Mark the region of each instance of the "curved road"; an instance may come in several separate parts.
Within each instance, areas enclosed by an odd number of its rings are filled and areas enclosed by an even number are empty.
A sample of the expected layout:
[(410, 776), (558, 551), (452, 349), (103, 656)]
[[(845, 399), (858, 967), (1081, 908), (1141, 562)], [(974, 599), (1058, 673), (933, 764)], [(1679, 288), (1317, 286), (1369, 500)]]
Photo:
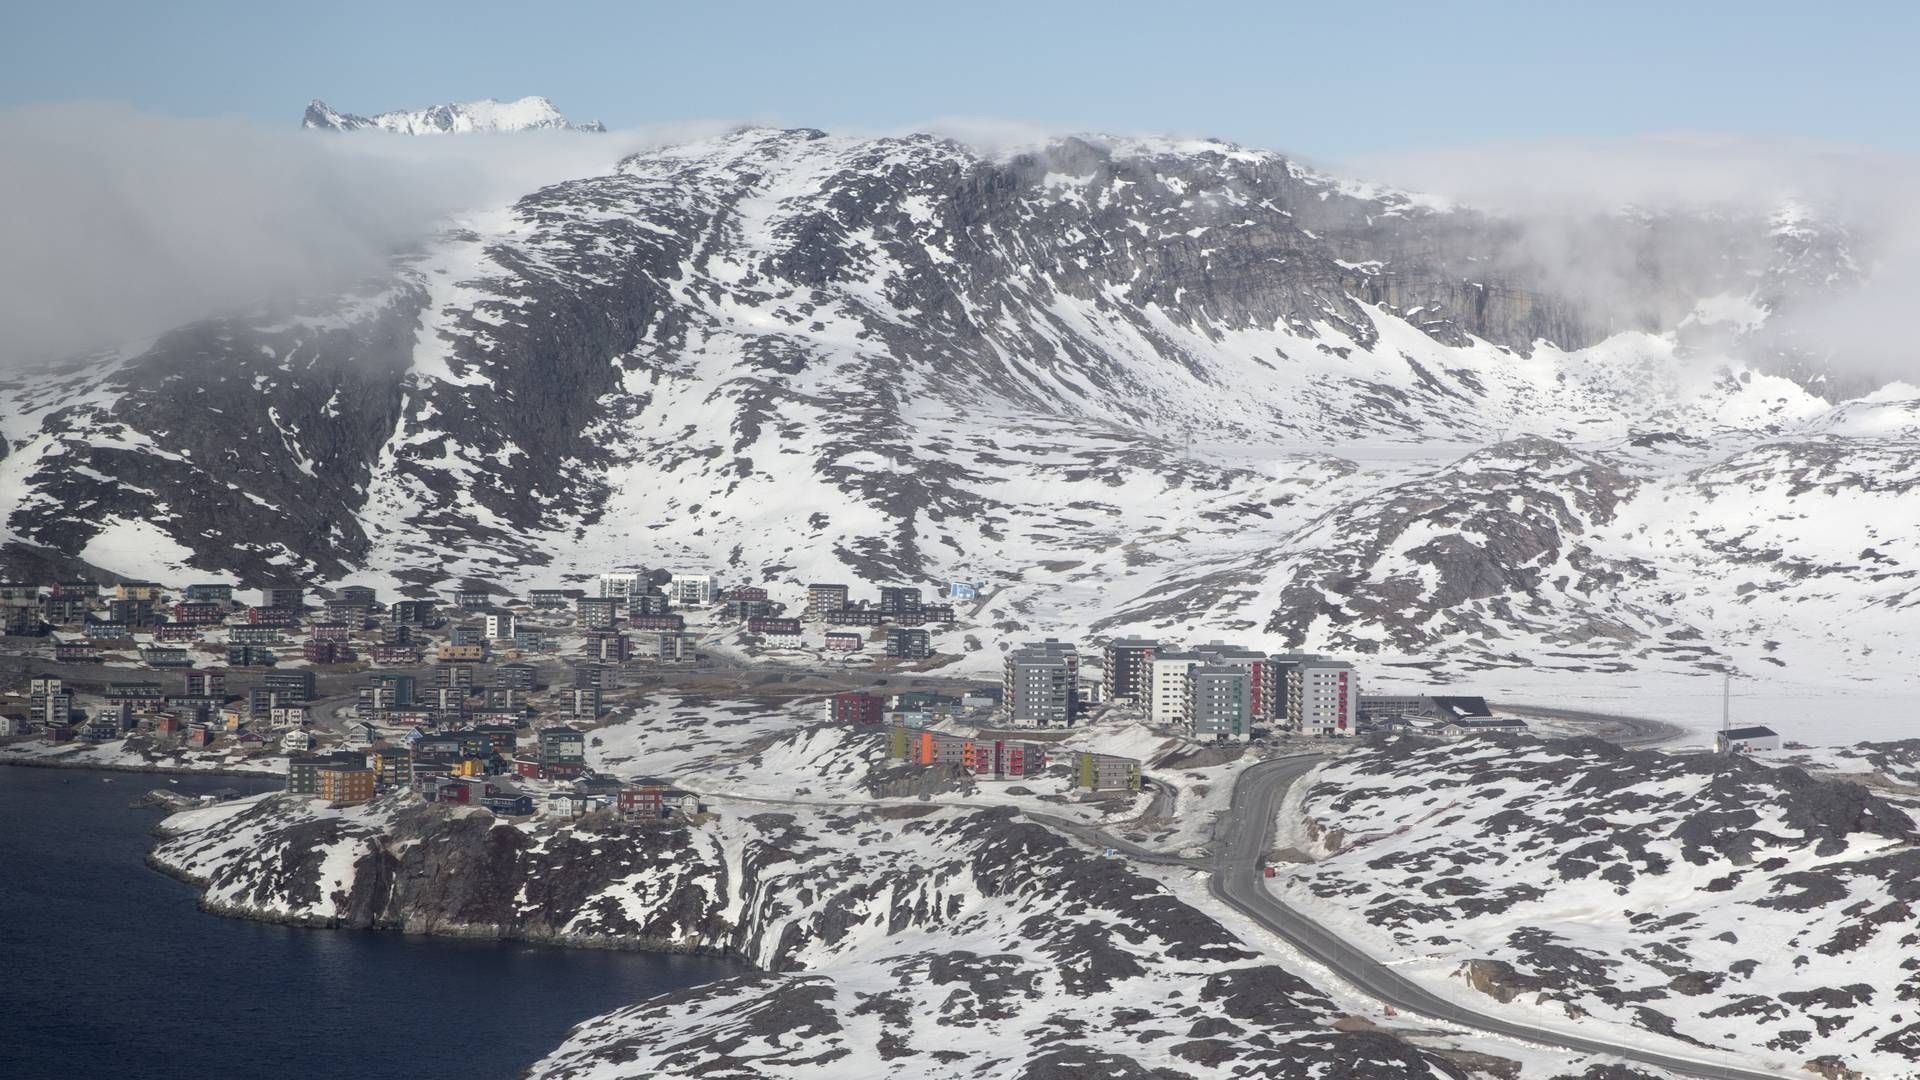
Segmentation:
[(1214, 868), (1209, 888), (1215, 896), (1250, 917), (1369, 996), (1407, 1012), (1541, 1045), (1620, 1058), (1703, 1080), (1776, 1080), (1791, 1073), (1748, 1068), (1678, 1056), (1532, 1026), (1524, 1021), (1477, 1012), (1427, 990), (1274, 897), (1265, 886), (1260, 866), (1271, 846), (1278, 803), (1295, 780), (1327, 758), (1308, 756), (1266, 761), (1242, 771), (1234, 787), (1230, 809), (1216, 832)]

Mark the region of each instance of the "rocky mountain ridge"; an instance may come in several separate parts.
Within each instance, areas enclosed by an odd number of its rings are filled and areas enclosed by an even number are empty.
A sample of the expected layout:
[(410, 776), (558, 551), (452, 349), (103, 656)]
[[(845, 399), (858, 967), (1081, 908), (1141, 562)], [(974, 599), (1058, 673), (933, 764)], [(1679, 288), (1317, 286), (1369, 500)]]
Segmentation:
[(487, 99), (449, 103), (416, 110), (393, 110), (368, 117), (338, 111), (317, 98), (309, 103), (302, 118), (302, 129), (345, 132), (368, 130), (411, 135), (459, 134), (481, 132), (506, 133), (535, 130), (553, 130), (602, 133), (606, 128), (597, 121), (576, 124), (568, 120), (547, 97), (531, 96), (508, 102)]
[[(182, 327), (150, 344), (9, 384), (0, 512), (17, 556), (73, 558), (132, 575), (369, 581), (392, 593), (487, 579), (509, 588), (573, 581), (626, 561), (716, 571), (794, 595), (809, 580), (990, 583), (977, 623), (1007, 631), (1235, 634), (1460, 672), (1525, 663), (1545, 652), (1582, 671), (1655, 663), (1685, 671), (1786, 664), (1892, 670), (1906, 654), (1883, 630), (1911, 613), (1918, 505), (1906, 492), (1920, 392), (1897, 386), (1835, 405), (1799, 382), (1693, 340), (1699, 328), (1764, 332), (1768, 305), (1843, 281), (1851, 262), (1844, 236), (1719, 217), (1688, 223), (1689, 239), (1723, 238), (1726, 254), (1666, 270), (1670, 292), (1728, 302), (1593, 310), (1513, 261), (1519, 225), (1431, 200), (1326, 177), (1279, 155), (1206, 141), (1062, 139), (1037, 152), (994, 157), (930, 135), (861, 140), (806, 130), (753, 129), (632, 155), (603, 175), (552, 186), (462, 223), (356, 293)], [(1881, 536), (1861, 542), (1793, 527), (1812, 509), (1858, 514)]]

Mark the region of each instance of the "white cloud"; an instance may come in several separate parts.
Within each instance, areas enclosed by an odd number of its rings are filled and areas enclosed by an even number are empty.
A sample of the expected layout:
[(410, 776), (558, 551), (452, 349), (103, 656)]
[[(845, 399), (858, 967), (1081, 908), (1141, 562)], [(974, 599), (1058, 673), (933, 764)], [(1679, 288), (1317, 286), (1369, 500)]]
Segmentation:
[(705, 133), (713, 128), (616, 132), (606, 135), (542, 133), (433, 139), (266, 129), (238, 120), (169, 118), (114, 104), (74, 104), (0, 110), (0, 275), (0, 363), (14, 364), (137, 339), (218, 311), (337, 288), (383, 268), (393, 250), (435, 230), (450, 212), (508, 201), (546, 184), (606, 171), (624, 154), (667, 140)]

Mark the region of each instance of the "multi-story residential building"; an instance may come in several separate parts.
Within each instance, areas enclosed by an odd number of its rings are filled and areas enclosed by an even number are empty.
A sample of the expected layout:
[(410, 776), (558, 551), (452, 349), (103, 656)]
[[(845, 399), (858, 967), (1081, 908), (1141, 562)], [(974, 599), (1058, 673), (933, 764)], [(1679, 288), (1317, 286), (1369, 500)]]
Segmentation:
[(629, 648), (629, 640), (626, 635), (617, 631), (589, 631), (586, 636), (584, 653), (588, 658), (598, 662), (614, 664), (623, 662), (628, 658)]
[(343, 642), (328, 642), (316, 638), (300, 646), (300, 654), (307, 659), (307, 663), (352, 663), (357, 659), (350, 648)]
[(770, 616), (773, 610), (771, 601), (764, 598), (728, 598), (724, 603), (722, 617), (730, 621), (743, 621)]
[(188, 696), (223, 696), (226, 692), (226, 674), (224, 670), (216, 669), (202, 669), (183, 673), (183, 689)]
[(91, 609), (91, 597), (69, 594), (65, 595), (50, 594), (42, 600), (43, 618), (50, 623), (63, 626), (83, 623)]
[(383, 788), (401, 787), (410, 782), (413, 753), (410, 748), (402, 746), (388, 746), (375, 749), (371, 756), (376, 786)]
[(538, 751), (540, 763), (549, 770), (556, 768), (585, 770), (585, 737), (583, 733), (570, 727), (551, 727), (540, 730), (538, 734)]
[(857, 632), (837, 631), (828, 631), (825, 635), (825, 646), (827, 650), (841, 652), (857, 652), (864, 650), (865, 636)]
[(335, 597), (325, 601), (322, 606), (325, 622), (346, 625), (353, 629), (362, 629), (367, 625), (371, 611), (371, 607), (358, 601)]
[(1188, 700), (1184, 719), (1191, 735), (1196, 739), (1224, 741), (1245, 741), (1250, 739), (1254, 718), (1252, 706), (1252, 672), (1240, 665), (1204, 663), (1194, 665), (1187, 673)]
[(303, 608), (305, 603), (305, 588), (294, 585), (279, 585), (281, 586), (263, 587), (260, 591), (262, 595), (261, 607), (293, 610), (297, 612)]
[(1151, 722), (1157, 725), (1172, 725), (1185, 723), (1188, 696), (1188, 673), (1192, 667), (1207, 662), (1207, 658), (1196, 652), (1180, 651), (1163, 651), (1157, 653), (1147, 664), (1149, 676), (1148, 695), (1148, 715)]
[(377, 593), (373, 587), (349, 585), (334, 590), (332, 599), (341, 603), (366, 609), (370, 609), (377, 605)]
[(1074, 756), (1074, 786), (1092, 791), (1111, 790), (1127, 790), (1138, 793), (1142, 786), (1141, 762), (1136, 759), (1081, 751)]
[(103, 641), (117, 641), (129, 639), (132, 633), (126, 623), (107, 620), (89, 620), (83, 625), (83, 635), (90, 640)]
[(823, 617), (826, 624), (834, 626), (883, 626), (889, 617), (876, 608), (856, 607), (829, 609)]
[(576, 687), (572, 689), (571, 714), (577, 719), (592, 719), (598, 716), (602, 710), (602, 691), (598, 686), (591, 687)]
[(1305, 658), (1290, 669), (1287, 684), (1287, 715), (1289, 723), (1302, 734), (1317, 736), (1351, 736), (1355, 734), (1359, 709), (1359, 680), (1350, 663), (1322, 658)]
[(247, 620), (250, 625), (273, 628), (291, 628), (297, 626), (299, 622), (300, 609), (295, 607), (277, 606), (256, 606), (248, 609)]
[(850, 594), (849, 588), (846, 584), (832, 583), (816, 583), (808, 586), (807, 601), (803, 614), (805, 618), (814, 620), (823, 619), (828, 611), (839, 609), (846, 607)]
[(152, 625), (156, 621), (155, 602), (148, 599), (125, 599), (115, 598), (108, 603), (108, 620), (132, 627), (143, 627)]
[(484, 662), (486, 658), (486, 646), (478, 644), (466, 645), (447, 644), (439, 647), (436, 658), (442, 663), (477, 663)]
[(1138, 702), (1147, 698), (1151, 662), (1159, 648), (1158, 642), (1142, 639), (1116, 639), (1108, 643), (1105, 649), (1104, 663), (1107, 695), (1110, 700)]
[(1274, 717), (1280, 697), (1276, 675), (1279, 667), (1272, 658), (1255, 650), (1215, 642), (1182, 651), (1157, 653), (1147, 662), (1148, 678), (1147, 694), (1149, 717), (1154, 723), (1183, 725), (1192, 729), (1194, 710), (1191, 671), (1201, 666), (1238, 668), (1245, 671), (1247, 696), (1246, 720), (1240, 725), (1242, 732), (1222, 736), (1217, 729), (1209, 729), (1208, 737), (1250, 738), (1251, 727)]
[(356, 714), (364, 718), (384, 713), (397, 708), (406, 708), (415, 704), (416, 680), (412, 675), (392, 674), (381, 674), (373, 677), (369, 683), (357, 688)]
[(511, 663), (498, 666), (494, 670), (493, 682), (496, 687), (529, 691), (536, 689), (538, 670), (534, 665), (522, 663)]
[(316, 777), (319, 797), (335, 805), (353, 805), (370, 801), (374, 798), (376, 787), (375, 771), (363, 764), (357, 765), (338, 764), (317, 768)]
[(642, 614), (632, 615), (628, 621), (629, 627), (637, 631), (680, 631), (685, 629), (685, 620), (682, 615), (671, 613), (660, 613), (658, 614)]
[(160, 602), (164, 596), (163, 586), (152, 582), (128, 581), (116, 585), (113, 598), (121, 600), (142, 601), (152, 604)]
[(784, 647), (796, 647), (803, 643), (801, 619), (764, 616), (750, 619), (748, 623), (748, 632), (762, 636), (769, 645)]
[(544, 610), (562, 610), (572, 605), (574, 601), (585, 594), (579, 589), (535, 589), (530, 591), (529, 598), (532, 607)]
[(675, 606), (686, 607), (704, 607), (713, 605), (715, 594), (715, 584), (712, 575), (696, 574), (676, 574), (672, 575), (668, 587), (667, 594)]
[(659, 589), (649, 586), (643, 591), (637, 591), (626, 598), (627, 616), (634, 618), (649, 616), (666, 616), (669, 611), (669, 598)]
[(284, 640), (285, 636), (280, 627), (247, 625), (230, 627), (228, 631), (228, 641), (230, 645), (252, 646), (273, 646), (281, 644)]
[(455, 591), (453, 595), (455, 606), (466, 611), (482, 611), (494, 605), (492, 589), (481, 587), (463, 587)]
[(1039, 745), (996, 740), (985, 740), (897, 725), (890, 730), (890, 757), (922, 765), (942, 764), (960, 766), (980, 778), (1013, 779), (1039, 773), (1045, 767), (1045, 752)]
[(922, 605), (922, 591), (919, 587), (889, 586), (879, 589), (879, 610), (884, 614), (895, 614), (908, 611), (919, 611)]
[(278, 663), (278, 655), (274, 650), (261, 646), (251, 645), (228, 647), (227, 654), (227, 666), (232, 667), (271, 667)]
[(514, 629), (512, 636), (513, 647), (524, 652), (544, 652), (554, 649), (555, 640), (549, 632), (542, 628), (519, 625)]
[(289, 702), (309, 702), (315, 699), (316, 681), (314, 673), (307, 671), (270, 672), (262, 677), (260, 686), (281, 692)]
[(423, 599), (409, 599), (394, 602), (390, 608), (390, 618), (393, 624), (426, 628), (437, 626), (439, 622), (435, 601)]
[(670, 662), (689, 662), (697, 659), (696, 640), (692, 634), (668, 631), (658, 635), (657, 644), (657, 655), (660, 660)]
[(875, 724), (882, 722), (884, 701), (878, 696), (857, 691), (836, 693), (828, 700), (826, 712), (829, 720), (842, 723)]
[(173, 605), (171, 615), (174, 622), (191, 625), (206, 625), (222, 622), (226, 614), (226, 605), (213, 601), (186, 601)]
[(184, 599), (189, 602), (209, 602), (225, 605), (233, 601), (233, 585), (216, 583), (199, 583), (186, 586), (184, 593)]
[(421, 660), (421, 653), (417, 647), (408, 643), (381, 643), (370, 647), (370, 659), (375, 664), (386, 666), (408, 666), (417, 665)]
[(1003, 665), (1003, 699), (1011, 722), (1018, 726), (1047, 726), (1071, 724), (1078, 711), (1079, 692), (1078, 685), (1079, 657), (1073, 645), (1052, 638), (1042, 642), (1021, 645), (1008, 654)]
[(612, 598), (581, 597), (575, 602), (576, 614), (580, 627), (587, 630), (609, 630), (614, 628), (618, 620), (620, 600)]
[(573, 687), (590, 687), (602, 689), (613, 689), (616, 685), (616, 670), (607, 665), (598, 663), (586, 663), (577, 665), (573, 669)]
[(648, 583), (648, 576), (645, 571), (635, 568), (625, 568), (599, 574), (599, 598), (625, 600), (633, 594), (645, 588)]
[(512, 612), (496, 610), (486, 614), (484, 618), (484, 633), (488, 639), (497, 641), (514, 639), (517, 626), (516, 616)]
[(929, 632), (923, 629), (897, 627), (888, 629), (886, 637), (886, 656), (893, 658), (912, 660), (928, 659), (933, 656)]
[(335, 752), (330, 754), (290, 757), (288, 761), (286, 790), (291, 794), (313, 796), (320, 794), (319, 771), (325, 768), (366, 768), (366, 757), (365, 753)]

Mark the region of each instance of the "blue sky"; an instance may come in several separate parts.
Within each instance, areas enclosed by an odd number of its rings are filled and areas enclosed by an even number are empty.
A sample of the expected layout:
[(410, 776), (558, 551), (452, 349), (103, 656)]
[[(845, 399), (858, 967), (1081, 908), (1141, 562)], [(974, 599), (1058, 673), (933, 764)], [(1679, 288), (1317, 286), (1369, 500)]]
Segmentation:
[(76, 100), (115, 101), (182, 116), (241, 115), (269, 125), (293, 125), (312, 96), (357, 113), (477, 97), (546, 94), (571, 116), (624, 126), (693, 120), (758, 121), (846, 129), (890, 129), (941, 118), (1012, 120), (1058, 130), (1158, 131), (1214, 135), (1322, 159), (1493, 141), (1603, 138), (1673, 131), (1705, 131), (1850, 143), (1905, 152), (1920, 150), (1915, 52), (1920, 43), (1920, 3), (1587, 3), (1100, 3), (572, 3), (111, 3), (66, 0), (13, 7), (0, 24), (0, 106)]

